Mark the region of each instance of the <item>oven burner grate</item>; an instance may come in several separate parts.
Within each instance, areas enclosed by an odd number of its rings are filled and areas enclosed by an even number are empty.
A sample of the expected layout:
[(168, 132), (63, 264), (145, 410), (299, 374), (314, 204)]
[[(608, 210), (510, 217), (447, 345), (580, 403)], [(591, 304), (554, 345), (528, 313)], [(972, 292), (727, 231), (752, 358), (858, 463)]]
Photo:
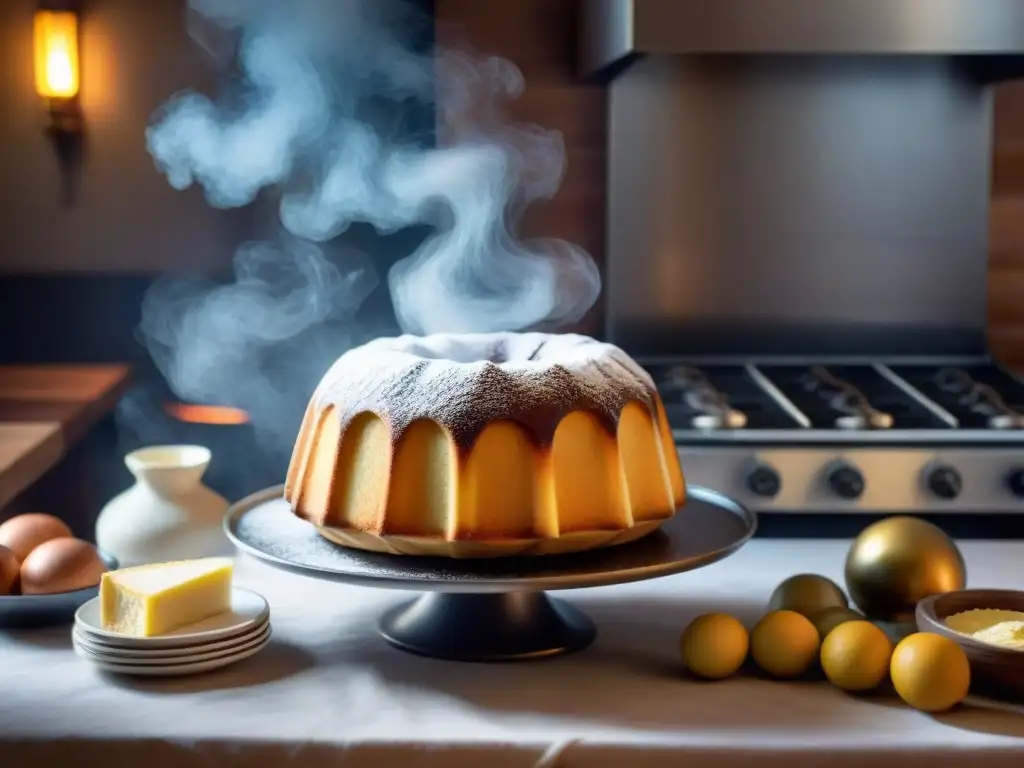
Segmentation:
[(759, 432), (764, 440), (771, 430), (835, 432), (860, 440), (854, 433), (874, 432), (879, 440), (909, 440), (927, 430), (932, 439), (960, 439), (949, 433), (968, 431), (972, 440), (1005, 440), (1024, 428), (1024, 382), (993, 363), (983, 362), (904, 363), (825, 361), (792, 362), (756, 361), (741, 363), (680, 360), (647, 366), (661, 394), (671, 426), (676, 430), (706, 432)]
[[(908, 431), (932, 430), (945, 432), (960, 427), (959, 421), (940, 403), (881, 363), (809, 363), (753, 362), (742, 364), (681, 362), (654, 367), (652, 374), (666, 404), (670, 423), (677, 429), (767, 430), (892, 433), (894, 439)], [(932, 377), (938, 366), (932, 366), (927, 369)]]
[(1002, 395), (989, 384), (975, 380), (970, 373), (961, 368), (947, 367), (939, 369), (934, 375), (934, 384), (942, 391), (956, 397), (957, 403), (971, 413), (984, 417), (990, 429), (1024, 429), (1024, 414), (1007, 404)]
[(748, 421), (746, 414), (732, 407), (727, 396), (712, 384), (699, 369), (688, 366), (678, 366), (671, 369), (662, 387), (680, 393), (685, 404), (695, 411), (690, 420), (692, 426), (697, 429), (743, 429)]
[(814, 366), (799, 379), (806, 391), (817, 395), (826, 401), (831, 409), (836, 412), (834, 423), (837, 428), (849, 430), (878, 429), (890, 429), (894, 422), (892, 414), (875, 408), (861, 391), (852, 384), (834, 375), (824, 366)]
[(697, 431), (708, 434), (718, 431), (727, 432), (799, 429), (806, 426), (801, 420), (801, 415), (782, 398), (772, 392), (772, 387), (750, 366), (730, 364), (695, 365), (689, 362), (655, 364), (646, 366), (662, 397), (669, 423), (677, 429)]
[(1004, 433), (1024, 428), (1024, 383), (998, 366), (990, 363), (970, 363), (966, 364), (920, 365), (890, 365), (892, 372), (950, 415), (959, 429), (980, 430)]

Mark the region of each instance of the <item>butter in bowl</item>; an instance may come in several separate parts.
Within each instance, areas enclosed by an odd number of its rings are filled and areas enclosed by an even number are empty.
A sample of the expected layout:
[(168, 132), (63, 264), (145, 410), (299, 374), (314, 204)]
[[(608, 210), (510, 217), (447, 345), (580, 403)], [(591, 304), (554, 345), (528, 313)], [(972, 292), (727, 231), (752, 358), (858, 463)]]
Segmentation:
[(1024, 590), (964, 589), (928, 597), (918, 603), (915, 617), (918, 630), (943, 635), (958, 643), (965, 651), (971, 667), (972, 691), (1017, 699), (1024, 697)]
[(248, 658), (263, 649), (270, 641), (269, 607), (262, 596), (233, 585), (233, 559), (216, 557), (134, 567), (103, 575), (98, 597), (79, 608), (72, 636), (76, 652), (105, 671), (129, 675), (178, 676), (210, 671)]

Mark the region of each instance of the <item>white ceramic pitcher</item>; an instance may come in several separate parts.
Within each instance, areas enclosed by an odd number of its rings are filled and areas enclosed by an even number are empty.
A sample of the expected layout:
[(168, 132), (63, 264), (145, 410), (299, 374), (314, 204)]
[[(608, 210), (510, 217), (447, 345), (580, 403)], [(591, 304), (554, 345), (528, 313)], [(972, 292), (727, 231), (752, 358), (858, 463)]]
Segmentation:
[(100, 549), (116, 557), (122, 567), (203, 557), (233, 554), (233, 548), (223, 531), (222, 522), (228, 506), (227, 500), (203, 484), (202, 479), (211, 459), (210, 449), (195, 445), (167, 445), (148, 447), (126, 454), (125, 464), (136, 480), (134, 485), (108, 502), (99, 515), (96, 526), (96, 543)]

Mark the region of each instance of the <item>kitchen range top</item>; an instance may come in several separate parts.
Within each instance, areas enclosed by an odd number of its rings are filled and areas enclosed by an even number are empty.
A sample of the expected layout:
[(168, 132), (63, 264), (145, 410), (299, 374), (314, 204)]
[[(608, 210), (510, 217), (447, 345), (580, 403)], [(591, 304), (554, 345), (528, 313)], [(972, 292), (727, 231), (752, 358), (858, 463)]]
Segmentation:
[(932, 440), (999, 442), (1024, 438), (1024, 382), (992, 363), (952, 364), (812, 363), (712, 363), (651, 363), (646, 365), (660, 390), (671, 426), (680, 439), (802, 442), (815, 441), (882, 442)]
[(803, 361), (663, 360), (642, 361), (659, 388), (689, 481), (725, 492), (761, 511), (800, 512), (1024, 512), (1024, 381), (987, 360), (892, 361)]

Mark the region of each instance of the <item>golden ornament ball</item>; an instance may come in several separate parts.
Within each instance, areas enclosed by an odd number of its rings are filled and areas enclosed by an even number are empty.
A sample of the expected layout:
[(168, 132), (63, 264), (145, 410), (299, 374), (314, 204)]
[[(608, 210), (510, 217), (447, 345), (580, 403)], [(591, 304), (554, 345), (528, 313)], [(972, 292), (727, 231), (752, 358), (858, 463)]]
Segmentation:
[(768, 611), (791, 610), (808, 617), (823, 609), (833, 607), (848, 607), (847, 597), (836, 583), (823, 576), (806, 573), (792, 576), (778, 585), (770, 597), (767, 608)]
[(808, 617), (815, 626), (823, 642), (831, 631), (841, 624), (851, 621), (861, 621), (867, 618), (855, 610), (842, 606), (833, 606), (814, 612)]
[(866, 527), (853, 541), (845, 562), (845, 577), (847, 592), (858, 609), (871, 619), (889, 622), (912, 622), (916, 605), (922, 598), (964, 588), (966, 581), (966, 566), (961, 553), (953, 540), (938, 527), (921, 519), (907, 516), (893, 516)]

